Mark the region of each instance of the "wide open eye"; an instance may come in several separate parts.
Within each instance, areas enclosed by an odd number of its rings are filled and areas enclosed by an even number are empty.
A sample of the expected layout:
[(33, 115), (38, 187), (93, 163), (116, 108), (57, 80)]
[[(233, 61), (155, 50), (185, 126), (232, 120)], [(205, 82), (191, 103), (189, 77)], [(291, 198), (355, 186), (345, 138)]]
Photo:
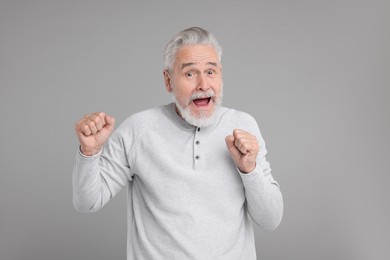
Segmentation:
[(192, 70), (191, 71), (187, 71), (185, 74), (186, 78), (190, 78), (191, 79), (196, 77), (196, 72)]
[(211, 75), (215, 73), (214, 72), (213, 70), (209, 70), (208, 69), (207, 74)]

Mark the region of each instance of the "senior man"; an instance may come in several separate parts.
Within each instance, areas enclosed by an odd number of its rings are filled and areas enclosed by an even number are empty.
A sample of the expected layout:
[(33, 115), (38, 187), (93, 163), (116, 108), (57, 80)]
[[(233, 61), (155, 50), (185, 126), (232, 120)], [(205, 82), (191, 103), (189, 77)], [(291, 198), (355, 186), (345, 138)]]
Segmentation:
[(222, 88), (221, 48), (212, 34), (202, 28), (194, 27), (180, 32), (171, 39), (165, 50), (164, 80), (167, 91), (173, 94), (175, 102), (131, 115), (114, 131), (114, 118), (102, 112), (88, 115), (76, 123), (76, 132), (80, 145), (73, 172), (74, 207), (80, 212), (94, 212), (102, 207), (124, 187), (128, 185), (128, 224), (127, 259), (147, 260), (176, 259), (213, 259), (256, 260), (256, 253), (252, 220), (265, 230), (274, 230), (282, 219), (283, 205), (282, 196), (277, 183), (271, 175), (270, 165), (266, 159), (266, 147), (255, 120), (249, 114), (221, 106)]

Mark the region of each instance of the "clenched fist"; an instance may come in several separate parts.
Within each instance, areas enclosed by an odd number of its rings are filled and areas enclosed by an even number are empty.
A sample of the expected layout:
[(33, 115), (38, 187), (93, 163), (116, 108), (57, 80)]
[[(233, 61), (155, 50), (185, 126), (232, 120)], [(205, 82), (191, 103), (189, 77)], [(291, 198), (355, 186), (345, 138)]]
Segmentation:
[(77, 122), (75, 126), (76, 134), (80, 143), (80, 148), (83, 155), (91, 156), (97, 154), (102, 148), (105, 143), (108, 139), (112, 132), (114, 128), (115, 121), (114, 117), (109, 116), (102, 112), (97, 112), (90, 115), (85, 115), (82, 119)]
[(257, 155), (259, 151), (259, 144), (257, 139), (254, 135), (242, 130), (236, 129), (233, 131), (233, 135), (228, 135), (225, 139), (227, 147), (234, 162), (241, 172), (246, 173), (252, 172), (256, 166), (256, 161)]

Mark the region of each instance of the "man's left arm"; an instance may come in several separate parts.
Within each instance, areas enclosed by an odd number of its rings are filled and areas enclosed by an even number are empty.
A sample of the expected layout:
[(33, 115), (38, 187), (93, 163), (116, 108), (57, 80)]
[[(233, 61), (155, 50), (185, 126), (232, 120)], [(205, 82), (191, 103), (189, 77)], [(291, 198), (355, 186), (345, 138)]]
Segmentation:
[(266, 152), (265, 143), (257, 127), (256, 135), (243, 130), (235, 129), (232, 134), (226, 137), (225, 141), (230, 154), (236, 165), (244, 185), (248, 211), (253, 221), (265, 230), (273, 231), (280, 223), (283, 213), (283, 202), (282, 195), (277, 182), (273, 179), (269, 162), (265, 158)]

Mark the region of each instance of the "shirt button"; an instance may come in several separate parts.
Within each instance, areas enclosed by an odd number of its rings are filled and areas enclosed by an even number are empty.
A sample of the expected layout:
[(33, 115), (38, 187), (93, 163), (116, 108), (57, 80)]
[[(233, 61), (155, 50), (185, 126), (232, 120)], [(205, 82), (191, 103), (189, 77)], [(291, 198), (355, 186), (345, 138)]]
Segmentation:
[(200, 130), (199, 126), (197, 129), (198, 133)]
[(198, 141), (196, 141), (196, 145), (199, 145), (201, 143)]
[(197, 154), (197, 156), (195, 156), (195, 159), (198, 160), (200, 158)]

